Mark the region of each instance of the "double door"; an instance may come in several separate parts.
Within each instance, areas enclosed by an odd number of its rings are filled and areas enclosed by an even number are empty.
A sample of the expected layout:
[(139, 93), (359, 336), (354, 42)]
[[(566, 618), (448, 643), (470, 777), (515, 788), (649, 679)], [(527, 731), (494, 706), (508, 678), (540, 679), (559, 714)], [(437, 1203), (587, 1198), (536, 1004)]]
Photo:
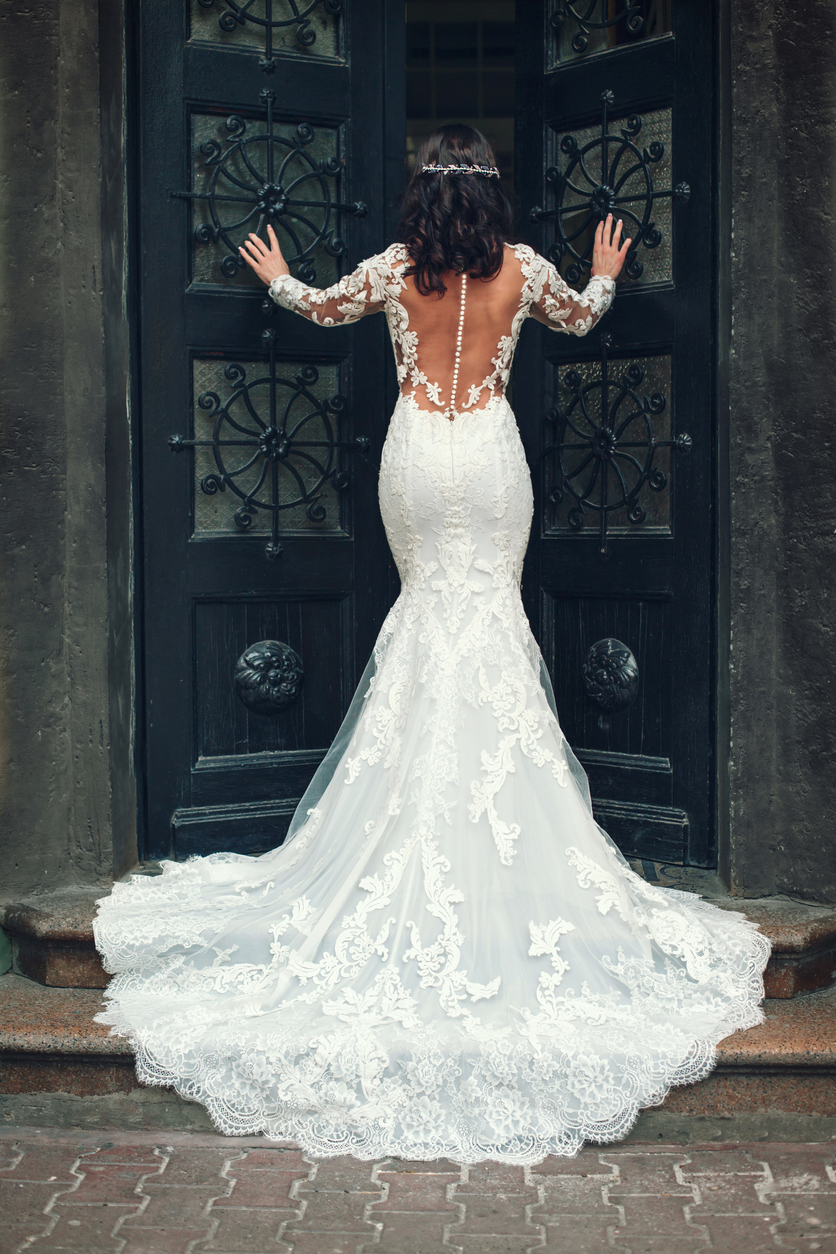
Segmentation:
[[(394, 391), (390, 349), (381, 317), (337, 329), (320, 328), (274, 306), (236, 252), (246, 233), (273, 222), (295, 275), (323, 287), (391, 241), (395, 198), (403, 182), (403, 5), (377, 0), (327, 0), (256, 7), (215, 0), (163, 7), (140, 3), (138, 41), (139, 417), (139, 734), (145, 856), (181, 858), (222, 848), (254, 853), (279, 843), (300, 796), (338, 727), (397, 585), (377, 510), (376, 476)], [(524, 329), (513, 379), (513, 399), (533, 473), (537, 505), (524, 579), (526, 608), (552, 675), (563, 728), (589, 773), (598, 818), (627, 853), (648, 859), (710, 864), (714, 856), (714, 502), (712, 8), (698, 0), (586, 5), (536, 0), (518, 4), (515, 165), (522, 237), (553, 258), (573, 287), (588, 279), (593, 226), (612, 207), (635, 242), (613, 309), (586, 339), (555, 335), (530, 321)]]

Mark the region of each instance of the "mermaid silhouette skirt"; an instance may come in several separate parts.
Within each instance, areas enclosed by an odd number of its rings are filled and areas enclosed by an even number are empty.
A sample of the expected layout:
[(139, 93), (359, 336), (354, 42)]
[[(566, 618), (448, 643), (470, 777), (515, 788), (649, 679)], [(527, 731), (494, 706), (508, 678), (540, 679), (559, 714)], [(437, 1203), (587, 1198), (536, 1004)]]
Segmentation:
[(717, 1041), (760, 1020), (768, 940), (748, 921), (681, 892), (653, 887), (637, 876), (592, 817), (587, 779), (561, 732), (547, 675), (522, 608), (518, 584), (532, 516), (531, 483), (513, 414), (502, 397), (450, 421), (400, 398), (385, 441), (379, 487), (382, 515), (403, 582), (343, 726), (300, 805), (284, 845), (256, 859), (230, 853), (164, 864), (159, 877), (133, 876), (100, 902), (94, 936), (112, 979), (100, 1020), (132, 1041), (139, 1078), (203, 1103), (220, 1131), (294, 1140), (311, 1154), (536, 1163), (549, 1154), (574, 1155), (584, 1141), (610, 1142), (627, 1134), (640, 1108), (661, 1102), (671, 1085), (697, 1081), (712, 1069)]

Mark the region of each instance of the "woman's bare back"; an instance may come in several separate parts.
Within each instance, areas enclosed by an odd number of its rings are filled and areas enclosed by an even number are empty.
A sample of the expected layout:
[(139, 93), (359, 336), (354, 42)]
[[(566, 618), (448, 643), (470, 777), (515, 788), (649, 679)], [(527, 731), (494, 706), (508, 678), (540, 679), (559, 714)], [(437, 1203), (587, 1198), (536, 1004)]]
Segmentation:
[[(524, 244), (505, 244), (502, 268), (494, 278), (487, 280), (447, 272), (445, 294), (420, 294), (412, 276), (405, 273), (412, 265), (406, 244), (395, 244), (365, 262), (330, 288), (314, 289), (283, 273), (270, 283), (270, 293), (277, 302), (326, 327), (351, 322), (374, 312), (385, 311), (393, 344), (400, 390), (423, 411), (444, 412), (452, 421), (458, 413), (485, 406), (492, 398), (504, 395), (520, 329), (525, 318), (533, 316), (552, 329), (583, 336), (610, 305), (615, 281), (607, 276), (593, 276), (582, 295), (569, 288), (551, 263)], [(466, 302), (462, 318), (462, 287)]]

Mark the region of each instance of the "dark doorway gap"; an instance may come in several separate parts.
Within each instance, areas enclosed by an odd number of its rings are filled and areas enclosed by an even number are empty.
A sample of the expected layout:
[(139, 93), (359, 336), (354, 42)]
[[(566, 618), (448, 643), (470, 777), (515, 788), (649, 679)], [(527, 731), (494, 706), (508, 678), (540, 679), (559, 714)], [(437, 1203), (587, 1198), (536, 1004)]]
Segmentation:
[(515, 0), (408, 0), (406, 7), (406, 71), (407, 157), (410, 162), (424, 138), (437, 126), (446, 122), (465, 122), (484, 132), (494, 149), (502, 178), (511, 185), (513, 178), (515, 23)]

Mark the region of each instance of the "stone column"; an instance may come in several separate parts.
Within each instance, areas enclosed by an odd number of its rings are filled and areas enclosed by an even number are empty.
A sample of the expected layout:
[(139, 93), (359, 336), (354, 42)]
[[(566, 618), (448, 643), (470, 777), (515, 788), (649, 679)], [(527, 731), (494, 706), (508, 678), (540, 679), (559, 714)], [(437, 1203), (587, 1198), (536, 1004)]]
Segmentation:
[(37, 0), (25, 9), (8, 5), (0, 15), (0, 128), (2, 135), (0, 214), (0, 353), (3, 361), (0, 439), (0, 555), (0, 824), (4, 839), (3, 897), (81, 884), (104, 883), (136, 861), (135, 806), (131, 759), (130, 450), (125, 262), (124, 24), (121, 1), (93, 0)]
[(836, 91), (833, 56), (836, 9), (832, 0), (811, 0), (802, 6), (786, 1), (736, 0), (729, 12), (731, 262), (730, 266), (731, 350), (728, 365), (730, 526), (727, 552), (730, 629), (729, 712), (729, 834), (721, 865), (733, 892), (747, 897), (780, 893), (820, 902), (836, 902), (836, 603), (836, 464), (833, 445), (836, 368), (836, 311), (834, 307)]

